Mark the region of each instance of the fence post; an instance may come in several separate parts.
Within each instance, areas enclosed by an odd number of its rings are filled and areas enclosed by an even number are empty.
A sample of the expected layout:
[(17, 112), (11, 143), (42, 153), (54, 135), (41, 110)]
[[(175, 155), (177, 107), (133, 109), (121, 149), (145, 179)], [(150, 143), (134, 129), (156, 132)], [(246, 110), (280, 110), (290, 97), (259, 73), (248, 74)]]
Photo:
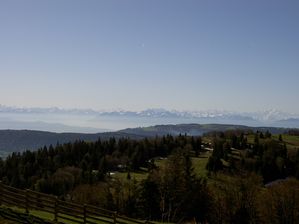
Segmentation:
[(0, 181), (0, 207), (2, 204), (3, 190), (2, 191), (3, 186), (2, 185), (2, 181)]
[(117, 213), (116, 210), (113, 214), (113, 218), (114, 224), (118, 223), (117, 222)]
[(25, 194), (25, 208), (27, 215), (29, 212), (29, 194), (28, 189), (26, 189)]
[(86, 217), (87, 219), (86, 214), (86, 204), (84, 204), (83, 209), (83, 223), (85, 224), (86, 222)]
[(58, 220), (58, 200), (57, 196), (55, 196), (54, 211), (54, 221), (57, 222)]

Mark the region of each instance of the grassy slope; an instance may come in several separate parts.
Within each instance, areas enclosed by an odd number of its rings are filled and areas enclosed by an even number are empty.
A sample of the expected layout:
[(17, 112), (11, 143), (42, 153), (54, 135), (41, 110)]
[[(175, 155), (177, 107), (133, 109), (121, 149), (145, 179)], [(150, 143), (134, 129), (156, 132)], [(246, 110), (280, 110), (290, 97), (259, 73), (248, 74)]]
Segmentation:
[(211, 154), (211, 152), (207, 152), (197, 157), (192, 157), (192, 162), (195, 174), (198, 176), (205, 177), (207, 177), (207, 173), (208, 173), (206, 169), (206, 164), (207, 166), (208, 159)]

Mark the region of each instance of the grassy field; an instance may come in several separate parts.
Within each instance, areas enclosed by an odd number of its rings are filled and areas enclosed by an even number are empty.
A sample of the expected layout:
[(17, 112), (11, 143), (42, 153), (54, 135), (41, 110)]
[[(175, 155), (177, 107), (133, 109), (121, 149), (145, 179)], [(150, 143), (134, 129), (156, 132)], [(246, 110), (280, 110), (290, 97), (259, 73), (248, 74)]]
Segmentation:
[[(198, 157), (191, 157), (194, 170), (194, 173), (198, 176), (203, 177), (207, 177), (207, 173), (206, 166), (208, 159), (211, 154), (210, 150), (207, 152), (203, 153)], [(146, 179), (148, 175), (147, 169), (143, 167), (140, 171), (136, 172), (130, 172), (131, 180), (135, 179), (137, 182), (141, 182), (141, 181)], [(111, 175), (112, 178), (118, 179), (121, 181), (123, 181), (127, 180), (128, 172), (116, 172)], [(155, 163), (156, 166), (161, 167), (166, 163), (167, 159), (168, 158), (156, 158)]]
[[(283, 142), (287, 144), (285, 145), (289, 148), (299, 148), (299, 136), (295, 136), (291, 135), (283, 134), (282, 137)], [(254, 142), (254, 134), (251, 134), (247, 136), (247, 139), (248, 143), (253, 144)], [(272, 135), (272, 139), (277, 140), (279, 140), (279, 135)]]
[(255, 136), (254, 134), (249, 134), (251, 135), (247, 135), (247, 143), (252, 144), (254, 144), (254, 140)]
[[(286, 135), (282, 135), (282, 139), (286, 144), (287, 148), (293, 149), (295, 148), (299, 149), (299, 136)], [(279, 139), (279, 135), (273, 135), (272, 138), (277, 140)]]
[[(202, 177), (206, 177), (207, 175), (206, 164), (207, 166), (208, 159), (212, 152), (210, 150), (199, 155), (199, 157), (191, 157), (193, 167), (194, 171), (195, 174)], [(163, 166), (167, 160), (165, 157), (164, 159), (160, 159), (155, 161), (155, 164), (159, 167)]]
[[(207, 173), (208, 173), (206, 169), (206, 164), (207, 166), (208, 159), (212, 152), (208, 151), (203, 153), (198, 157), (191, 157), (193, 167), (194, 171), (194, 173), (198, 176), (203, 177), (207, 177)], [(160, 159), (155, 161), (155, 164), (159, 167), (163, 166), (167, 160), (168, 159)]]
[(206, 167), (208, 160), (208, 159), (211, 154), (211, 152), (209, 151), (202, 154), (198, 157), (192, 157), (192, 162), (195, 174), (198, 176), (203, 177), (207, 177), (208, 171), (207, 172)]
[[(148, 175), (147, 171), (141, 171), (139, 172), (130, 172), (130, 174), (132, 181), (134, 178), (137, 182), (141, 182), (141, 181), (146, 179)], [(128, 175), (128, 172), (115, 172), (115, 174), (111, 175), (113, 178), (121, 180), (126, 180)]]

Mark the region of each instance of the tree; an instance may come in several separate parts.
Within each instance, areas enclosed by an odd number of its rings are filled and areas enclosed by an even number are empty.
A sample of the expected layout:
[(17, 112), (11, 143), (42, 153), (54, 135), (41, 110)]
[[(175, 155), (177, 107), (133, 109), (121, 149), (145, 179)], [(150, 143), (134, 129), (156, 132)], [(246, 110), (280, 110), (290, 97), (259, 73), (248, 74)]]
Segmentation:
[(261, 178), (256, 175), (252, 174), (248, 174), (244, 176), (235, 177), (230, 177), (223, 175), (217, 175), (217, 182), (215, 182), (211, 189), (214, 202), (212, 208), (214, 209), (210, 212), (209, 221), (212, 223), (259, 223), (260, 221), (258, 211), (258, 196), (260, 192), (259, 188), (262, 183)]
[(271, 134), (268, 129), (265, 134), (265, 138), (271, 138)]
[(261, 206), (262, 218), (264, 222), (277, 224), (275, 223), (292, 224), (299, 223), (299, 181), (295, 179), (288, 179), (281, 182), (277, 182), (270, 185), (263, 193), (260, 200), (262, 201)]
[(190, 218), (194, 217), (202, 221), (206, 218), (206, 212), (209, 197), (207, 196), (208, 192), (206, 189), (206, 182), (202, 179), (196, 178), (193, 172), (193, 168), (191, 159), (189, 155), (188, 147), (186, 148), (177, 148), (174, 154), (168, 157), (165, 165), (154, 171), (150, 174), (150, 178), (158, 185), (159, 194), (161, 221), (176, 222), (184, 220), (186, 218)]
[(283, 141), (282, 136), (280, 133), (279, 137), (279, 141), (282, 142)]
[(143, 213), (142, 215), (145, 219), (150, 220), (157, 220), (161, 217), (160, 208), (160, 196), (158, 183), (157, 183), (152, 179), (152, 175), (149, 175), (149, 177), (141, 183), (140, 188), (141, 186), (140, 205), (141, 203)]
[(209, 171), (213, 171), (214, 173), (218, 171), (218, 170), (222, 170), (223, 168), (223, 164), (220, 158), (212, 155), (212, 156), (209, 157), (208, 162), (206, 166), (206, 169)]

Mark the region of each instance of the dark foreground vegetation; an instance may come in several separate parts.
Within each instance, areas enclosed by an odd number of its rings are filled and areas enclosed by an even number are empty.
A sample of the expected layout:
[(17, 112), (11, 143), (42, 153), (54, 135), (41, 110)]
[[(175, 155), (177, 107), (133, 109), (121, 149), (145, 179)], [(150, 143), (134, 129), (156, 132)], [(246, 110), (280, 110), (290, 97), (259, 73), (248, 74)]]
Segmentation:
[[(72, 143), (42, 148), (35, 152), (12, 153), (5, 161), (0, 160), (0, 177), (4, 184), (23, 189), (27, 188), (49, 194), (56, 195), (62, 200), (91, 204), (114, 211), (132, 217), (149, 220), (170, 222), (191, 221), (214, 223), (299, 223), (299, 138), (293, 132), (285, 135), (273, 135), (269, 132), (231, 131), (210, 133), (201, 138), (182, 135), (176, 137), (168, 136), (136, 140), (124, 138), (117, 139), (113, 138), (103, 141), (89, 142), (79, 141)], [(197, 169), (198, 164), (192, 164), (195, 158), (206, 160), (207, 166), (207, 171)], [(115, 173), (122, 173), (125, 178), (117, 178)], [(144, 176), (142, 178), (134, 178), (136, 173)]]

